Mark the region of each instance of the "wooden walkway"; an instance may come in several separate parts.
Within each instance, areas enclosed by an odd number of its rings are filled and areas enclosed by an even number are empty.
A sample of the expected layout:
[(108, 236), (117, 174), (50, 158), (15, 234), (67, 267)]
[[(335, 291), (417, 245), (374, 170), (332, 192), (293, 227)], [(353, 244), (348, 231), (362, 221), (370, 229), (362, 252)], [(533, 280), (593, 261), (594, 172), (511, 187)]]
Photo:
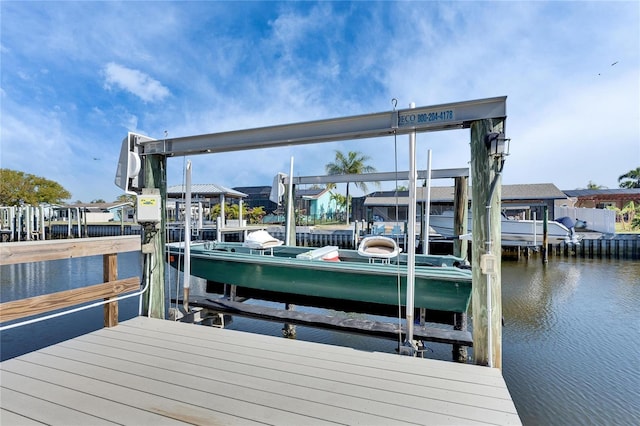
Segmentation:
[(37, 424), (84, 425), (117, 424), (182, 424), (227, 425), (266, 424), (281, 425), (346, 424), (384, 425), (403, 424), (521, 424), (500, 370), (471, 365), (371, 352), (182, 323), (138, 317), (110, 328), (106, 328), (0, 363), (0, 424), (5, 425)]

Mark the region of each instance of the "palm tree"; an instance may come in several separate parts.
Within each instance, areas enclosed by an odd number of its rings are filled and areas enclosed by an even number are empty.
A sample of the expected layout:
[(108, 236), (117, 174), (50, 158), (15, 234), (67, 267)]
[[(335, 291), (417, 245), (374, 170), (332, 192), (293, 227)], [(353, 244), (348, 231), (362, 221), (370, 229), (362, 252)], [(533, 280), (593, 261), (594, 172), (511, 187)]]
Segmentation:
[(640, 188), (640, 166), (634, 170), (632, 170), (620, 176), (618, 180), (620, 188), (630, 188), (628, 189), (636, 188)]
[(344, 195), (338, 193), (330, 192), (330, 203), (332, 200), (335, 204), (334, 213), (333, 211), (332, 219), (336, 218), (339, 210), (339, 207), (344, 207), (346, 204), (346, 200)]
[[(328, 175), (351, 174), (373, 173), (377, 170), (373, 167), (365, 164), (366, 161), (370, 160), (370, 157), (358, 152), (349, 151), (346, 155), (340, 151), (336, 150), (335, 153), (335, 161), (330, 163), (326, 164), (325, 168)], [(349, 194), (349, 182), (346, 183), (346, 223), (349, 224), (349, 203), (350, 199)], [(354, 184), (364, 192), (367, 192), (367, 186), (365, 182), (357, 182)]]
[(606, 187), (602, 185), (599, 185), (590, 180), (587, 185), (587, 188), (585, 189), (593, 190), (606, 189)]

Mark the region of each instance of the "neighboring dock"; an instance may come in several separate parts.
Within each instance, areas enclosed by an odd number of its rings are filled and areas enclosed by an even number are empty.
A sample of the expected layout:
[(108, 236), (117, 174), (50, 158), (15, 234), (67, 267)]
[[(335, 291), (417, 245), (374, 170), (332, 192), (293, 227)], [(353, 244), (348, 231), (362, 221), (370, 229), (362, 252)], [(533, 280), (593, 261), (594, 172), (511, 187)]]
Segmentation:
[(0, 418), (3, 424), (227, 424), (309, 425), (314, 424), (521, 424), (500, 370), (486, 367), (372, 352), (169, 321), (138, 317), (110, 328), (106, 328), (0, 363)]

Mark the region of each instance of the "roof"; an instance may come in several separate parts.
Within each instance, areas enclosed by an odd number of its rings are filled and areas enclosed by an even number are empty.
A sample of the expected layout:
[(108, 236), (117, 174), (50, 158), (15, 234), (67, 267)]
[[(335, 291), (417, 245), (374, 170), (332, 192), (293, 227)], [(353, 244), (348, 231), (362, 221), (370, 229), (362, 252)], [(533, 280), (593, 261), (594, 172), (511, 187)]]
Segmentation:
[(324, 188), (313, 188), (309, 189), (296, 189), (295, 194), (296, 198), (311, 198), (316, 199), (318, 198), (328, 191), (328, 189)]
[(124, 206), (130, 206), (133, 204), (130, 202), (113, 202), (109, 203), (80, 203), (70, 204), (62, 206), (56, 206), (53, 208), (60, 209), (79, 208), (86, 211), (91, 210), (99, 210), (101, 211), (110, 210), (123, 207)]
[(234, 187), (233, 190), (246, 194), (249, 196), (260, 196), (268, 198), (271, 192), (271, 186), (247, 186), (245, 187)]
[[(544, 184), (526, 184), (502, 185), (501, 201), (531, 200), (545, 200), (566, 199), (567, 195), (561, 191), (553, 184), (546, 183)], [(408, 205), (408, 191), (398, 191), (397, 198), (395, 191), (383, 191), (369, 194), (365, 200), (365, 205), (392, 205), (397, 203), (403, 205)], [(445, 186), (443, 187), (431, 187), (430, 199), (431, 203), (451, 203), (454, 199), (454, 186)], [(416, 195), (417, 201), (426, 201), (426, 187), (418, 187)], [(471, 186), (468, 191), (468, 197), (471, 201), (472, 195)]]
[(567, 196), (572, 197), (584, 198), (585, 197), (612, 196), (635, 196), (640, 197), (640, 188), (618, 188), (614, 189), (588, 189), (566, 190), (563, 191)]
[[(192, 196), (198, 196), (202, 198), (208, 198), (223, 195), (234, 198), (242, 198), (247, 197), (247, 194), (216, 184), (191, 184), (191, 192)], [(173, 198), (182, 198), (186, 191), (185, 185), (174, 185), (167, 188), (167, 196)]]
[(547, 200), (566, 199), (567, 195), (553, 184), (549, 183), (544, 183), (542, 184), (526, 184), (504, 185), (502, 187), (502, 200), (538, 199), (539, 200), (543, 199)]

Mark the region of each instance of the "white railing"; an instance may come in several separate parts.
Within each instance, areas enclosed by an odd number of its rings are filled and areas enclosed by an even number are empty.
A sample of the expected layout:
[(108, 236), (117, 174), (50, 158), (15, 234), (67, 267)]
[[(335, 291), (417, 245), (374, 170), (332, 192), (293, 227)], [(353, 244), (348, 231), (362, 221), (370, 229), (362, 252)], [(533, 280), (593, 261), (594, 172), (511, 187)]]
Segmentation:
[(585, 221), (587, 224), (586, 228), (589, 230), (598, 232), (614, 234), (615, 232), (615, 218), (616, 216), (614, 211), (605, 209), (587, 208), (561, 207), (555, 207), (555, 219), (563, 217), (569, 217), (575, 220)]

